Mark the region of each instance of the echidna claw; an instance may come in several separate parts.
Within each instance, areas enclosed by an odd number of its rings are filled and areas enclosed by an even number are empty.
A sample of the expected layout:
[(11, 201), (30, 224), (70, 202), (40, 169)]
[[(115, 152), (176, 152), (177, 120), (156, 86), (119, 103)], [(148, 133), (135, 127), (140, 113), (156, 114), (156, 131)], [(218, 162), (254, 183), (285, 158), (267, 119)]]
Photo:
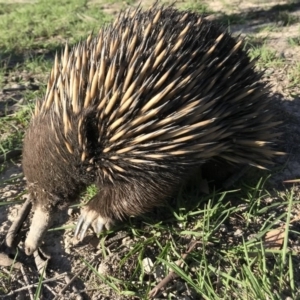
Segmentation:
[(81, 229), (82, 224), (84, 221), (84, 217), (85, 216), (81, 215), (77, 222), (74, 235), (76, 239), (77, 238), (78, 238), (79, 233)]
[(96, 222), (93, 222), (93, 227), (94, 231), (97, 235), (101, 233), (103, 229), (104, 226), (103, 221), (104, 220), (100, 220), (99, 218), (94, 221)]
[(82, 241), (85, 236), (88, 229), (91, 226), (96, 234), (97, 234), (101, 233), (105, 226), (109, 225), (109, 220), (103, 218), (96, 212), (92, 210), (84, 209), (83, 208), (80, 218), (78, 219), (74, 235), (78, 240)]
[(86, 220), (84, 215), (81, 215), (77, 223), (75, 233), (75, 237), (81, 241), (85, 237), (87, 229), (90, 227), (92, 221)]

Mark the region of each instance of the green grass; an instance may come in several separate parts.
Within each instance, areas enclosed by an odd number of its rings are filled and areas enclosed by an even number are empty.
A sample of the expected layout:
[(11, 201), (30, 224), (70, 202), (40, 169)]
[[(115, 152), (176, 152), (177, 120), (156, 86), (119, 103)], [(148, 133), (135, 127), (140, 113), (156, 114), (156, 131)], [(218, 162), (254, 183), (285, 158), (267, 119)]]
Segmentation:
[(289, 26), (294, 24), (299, 23), (300, 18), (296, 16), (291, 14), (287, 11), (280, 11), (277, 16), (277, 23), (278, 23), (283, 26)]
[[(300, 296), (299, 291), (295, 287), (293, 270), (297, 267), (293, 265), (297, 254), (288, 250), (289, 226), (286, 227), (282, 250), (275, 250), (267, 246), (264, 241), (264, 235), (271, 230), (278, 228), (279, 224), (289, 224), (292, 207), (300, 203), (295, 201), (293, 192), (278, 195), (278, 200), (268, 207), (265, 202), (270, 195), (263, 186), (267, 178), (262, 178), (256, 186), (242, 185), (241, 191), (232, 191), (212, 194), (200, 201), (196, 186), (192, 193), (184, 192), (178, 196), (175, 207), (169, 206), (165, 218), (157, 217), (166, 221), (155, 222), (155, 218), (143, 219), (142, 224), (133, 222), (127, 225), (127, 230), (131, 235), (134, 241), (118, 263), (119, 267), (114, 277), (110, 274), (102, 275), (90, 264), (89, 269), (98, 277), (99, 282), (105, 283), (118, 295), (133, 294), (142, 299), (146, 299), (145, 290), (149, 292), (156, 284), (154, 278), (146, 280), (142, 262), (143, 258), (150, 257), (154, 263), (153, 270), (160, 266), (165, 277), (171, 269), (186, 283), (193, 292), (206, 299), (282, 299), (283, 295), (288, 295), (294, 299)], [(187, 248), (187, 241), (198, 241), (199, 245), (189, 254), (182, 267), (175, 264)], [(130, 270), (132, 276), (124, 280), (123, 275), (131, 264), (129, 260), (135, 260), (135, 265)], [(175, 289), (168, 294), (179, 297)], [(111, 252), (103, 246), (102, 252)], [(190, 202), (183, 207), (182, 203), (186, 203), (187, 197)], [(275, 210), (279, 210), (277, 214), (271, 214)], [(270, 217), (265, 219), (266, 214)], [(238, 231), (242, 232), (235, 235)]]
[(204, 14), (211, 13), (211, 9), (210, 11), (208, 4), (203, 1), (199, 0), (194, 0), (196, 1), (186, 1), (188, 2), (183, 5), (180, 5), (181, 10), (182, 9), (186, 9), (191, 10), (197, 12), (201, 14)]
[(292, 47), (296, 46), (300, 46), (300, 36), (296, 36), (298, 37), (292, 37), (288, 38), (288, 41), (289, 45), (294, 46)]
[(90, 5), (87, 1), (73, 0), (64, 1), (54, 0), (49, 1), (45, 0), (41, 0), (34, 3), (14, 4), (0, 4), (0, 11), (3, 12), (0, 21), (1, 34), (0, 39), (0, 48), (4, 53), (15, 52), (20, 52), (26, 50), (41, 49), (51, 50), (61, 46), (66, 41), (72, 43), (86, 36), (88, 32), (94, 29), (98, 29), (103, 23), (109, 21), (110, 17), (102, 12), (99, 6)]
[(270, 47), (265, 44), (261, 46), (256, 46), (250, 47), (249, 51), (249, 55), (251, 59), (258, 58), (258, 62), (257, 64), (258, 66), (263, 68), (274, 67), (279, 67), (283, 66), (283, 59), (279, 56), (277, 52)]
[(0, 118), (0, 137), (1, 135), (0, 144), (0, 153), (3, 154), (9, 151), (17, 148), (20, 149), (24, 131), (28, 124), (33, 106), (33, 98), (35, 98), (35, 93), (30, 93), (30, 95), (26, 95), (27, 97), (28, 104), (21, 107), (16, 113)]
[(290, 83), (290, 87), (299, 87), (300, 83), (300, 64), (299, 62), (297, 63), (289, 69), (288, 74), (288, 78)]
[[(5, 153), (16, 148), (20, 148), (24, 130), (28, 123), (30, 116), (30, 112), (36, 99), (43, 96), (45, 86), (47, 77), (50, 70), (55, 52), (60, 50), (66, 42), (72, 44), (87, 36), (87, 34), (93, 31), (97, 31), (105, 22), (111, 21), (111, 16), (106, 14), (102, 11), (100, 6), (88, 1), (74, 0), (63, 1), (53, 0), (50, 1), (44, 0), (35, 1), (34, 6), (31, 2), (19, 3), (0, 4), (0, 88), (9, 87), (14, 84), (22, 85), (28, 82), (28, 76), (39, 87), (39, 91), (33, 92), (29, 90), (22, 94), (24, 104), (20, 112), (12, 115), (11, 114), (0, 119), (0, 154)], [(18, 103), (17, 99), (12, 98), (11, 101)]]

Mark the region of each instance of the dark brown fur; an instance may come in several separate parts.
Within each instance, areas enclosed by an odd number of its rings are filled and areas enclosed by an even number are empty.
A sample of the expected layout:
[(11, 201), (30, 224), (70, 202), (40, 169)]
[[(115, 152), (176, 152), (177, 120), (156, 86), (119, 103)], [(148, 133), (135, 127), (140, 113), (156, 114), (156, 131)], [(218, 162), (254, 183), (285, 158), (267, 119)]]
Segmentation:
[[(166, 199), (174, 193), (178, 188), (189, 176), (195, 168), (190, 166), (186, 167), (178, 166), (174, 167), (170, 166), (154, 167), (150, 167), (146, 170), (134, 170), (124, 178), (119, 179), (117, 183), (107, 182), (101, 176), (101, 172), (96, 168), (88, 172), (85, 170), (93, 165), (87, 161), (81, 162), (79, 153), (76, 153), (79, 146), (76, 142), (76, 138), (73, 139), (74, 155), (70, 155), (66, 148), (57, 143), (54, 132), (47, 124), (45, 116), (41, 124), (39, 119), (35, 120), (34, 124), (27, 133), (24, 140), (23, 161), (23, 167), (26, 178), (29, 183), (28, 188), (34, 202), (38, 202), (38, 204), (49, 209), (54, 206), (65, 208), (68, 203), (77, 201), (80, 193), (84, 191), (86, 187), (94, 183), (99, 187), (100, 191), (89, 203), (89, 207), (94, 210), (99, 211), (104, 218), (121, 219), (127, 216), (134, 215), (138, 215), (149, 210), (155, 206), (162, 205)], [(58, 128), (55, 131), (59, 136), (63, 130), (59, 120), (56, 124)], [(88, 153), (93, 153), (93, 146), (88, 149)], [(88, 127), (87, 131), (94, 130)], [(30, 146), (26, 145), (30, 142)]]

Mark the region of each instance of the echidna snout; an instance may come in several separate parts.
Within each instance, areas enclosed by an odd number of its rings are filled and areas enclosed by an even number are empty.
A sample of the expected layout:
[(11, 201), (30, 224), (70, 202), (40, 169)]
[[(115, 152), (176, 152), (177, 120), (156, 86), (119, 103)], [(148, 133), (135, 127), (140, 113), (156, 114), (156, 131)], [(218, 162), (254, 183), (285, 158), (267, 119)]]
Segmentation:
[[(205, 162), (217, 159), (233, 164), (245, 164), (262, 168), (271, 163), (273, 156), (279, 153), (272, 149), (272, 144), (278, 135), (272, 131), (278, 123), (273, 120), (273, 113), (267, 86), (260, 80), (262, 75), (254, 71), (254, 64), (243, 49), (243, 41), (234, 38), (220, 26), (206, 21), (196, 13), (156, 5), (145, 12), (139, 8), (132, 12), (124, 12), (114, 23), (100, 30), (98, 35), (81, 42), (70, 50), (67, 45), (59, 61), (57, 56), (49, 78), (45, 98), (37, 102), (34, 115), (25, 136), (23, 152), (23, 167), (33, 201), (45, 213), (49, 207), (62, 209), (79, 198), (80, 193), (93, 183), (100, 189), (85, 208), (76, 228), (76, 236), (82, 239), (90, 225), (97, 232), (114, 221), (141, 214), (163, 203), (178, 191), (181, 184)], [(30, 233), (37, 224), (40, 228), (38, 240), (31, 238), (30, 250), (37, 247), (48, 223), (39, 221), (34, 216)]]

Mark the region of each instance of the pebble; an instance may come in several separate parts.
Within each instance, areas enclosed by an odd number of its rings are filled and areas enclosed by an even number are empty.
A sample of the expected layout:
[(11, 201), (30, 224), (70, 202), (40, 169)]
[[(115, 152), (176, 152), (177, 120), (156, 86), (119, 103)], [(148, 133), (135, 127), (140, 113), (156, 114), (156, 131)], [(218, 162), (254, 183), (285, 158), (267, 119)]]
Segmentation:
[(153, 264), (152, 260), (148, 257), (147, 257), (143, 259), (142, 263), (144, 271), (146, 274), (150, 274), (152, 270), (154, 264)]
[(234, 236), (242, 236), (243, 235), (243, 231), (241, 229), (237, 229), (234, 233)]

